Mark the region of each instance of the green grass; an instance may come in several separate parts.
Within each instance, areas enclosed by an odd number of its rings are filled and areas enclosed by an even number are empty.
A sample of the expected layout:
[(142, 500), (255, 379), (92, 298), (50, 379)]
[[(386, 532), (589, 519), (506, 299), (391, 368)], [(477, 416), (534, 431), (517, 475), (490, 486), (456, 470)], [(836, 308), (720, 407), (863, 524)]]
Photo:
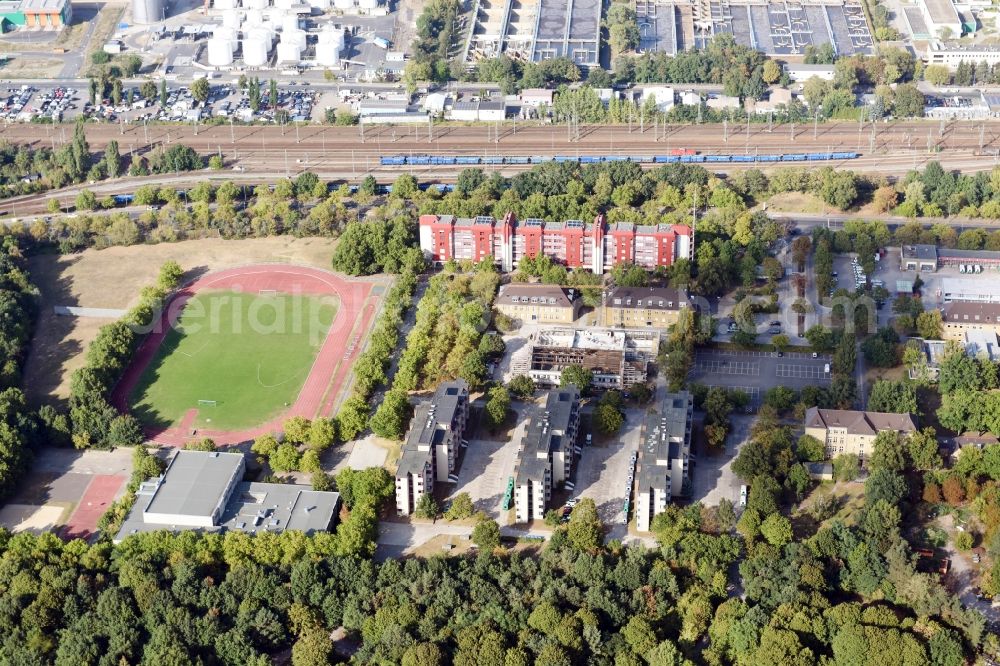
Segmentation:
[[(333, 299), (285, 294), (263, 296), (224, 291), (199, 292), (185, 305), (176, 327), (169, 331), (131, 397), (131, 412), (145, 424), (162, 427), (178, 424), (189, 409), (199, 409), (195, 427), (225, 430), (253, 427), (279, 415), (295, 400), (333, 321), (337, 307)], [(215, 400), (216, 406), (199, 405), (199, 400)]]

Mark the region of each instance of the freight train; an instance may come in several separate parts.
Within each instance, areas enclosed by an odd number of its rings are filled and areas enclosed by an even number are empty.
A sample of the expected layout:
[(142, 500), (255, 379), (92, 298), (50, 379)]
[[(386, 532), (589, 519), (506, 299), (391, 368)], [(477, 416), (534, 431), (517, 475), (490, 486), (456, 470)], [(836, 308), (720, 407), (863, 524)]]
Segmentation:
[(506, 164), (511, 165), (537, 164), (554, 161), (587, 164), (623, 161), (660, 164), (673, 163), (710, 163), (799, 162), (849, 160), (858, 158), (859, 154), (855, 152), (783, 153), (779, 154), (700, 154), (690, 149), (673, 149), (667, 155), (645, 156), (630, 155), (620, 156), (587, 155), (577, 156), (486, 156), (410, 155), (380, 156), (381, 166), (449, 166), (458, 165), (465, 166)]

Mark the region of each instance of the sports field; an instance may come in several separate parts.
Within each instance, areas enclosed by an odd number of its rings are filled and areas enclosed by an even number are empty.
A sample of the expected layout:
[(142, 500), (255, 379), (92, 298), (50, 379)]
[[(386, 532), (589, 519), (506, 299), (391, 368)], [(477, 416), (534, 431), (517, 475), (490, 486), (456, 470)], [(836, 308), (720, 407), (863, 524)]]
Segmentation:
[(256, 294), (227, 291), (203, 290), (193, 295), (184, 306), (176, 323), (166, 335), (129, 398), (131, 412), (149, 427), (162, 428), (177, 425), (192, 410), (197, 410), (197, 417), (185, 426), (227, 430), (259, 425), (285, 411), (296, 399), (333, 322), (339, 302), (334, 297), (279, 293)]

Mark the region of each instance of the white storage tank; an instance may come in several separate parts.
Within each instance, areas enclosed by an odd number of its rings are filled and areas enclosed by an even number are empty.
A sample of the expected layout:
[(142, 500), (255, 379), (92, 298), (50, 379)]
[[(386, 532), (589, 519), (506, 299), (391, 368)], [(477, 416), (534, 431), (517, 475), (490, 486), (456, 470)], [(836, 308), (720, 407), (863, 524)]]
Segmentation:
[(329, 0), (307, 0), (310, 7), (318, 9), (324, 11), (329, 8), (330, 5)]
[(239, 29), (241, 22), (242, 16), (239, 10), (234, 9), (224, 10), (222, 17), (222, 27), (237, 30)]
[(281, 37), (281, 42), (284, 43), (295, 44), (301, 51), (305, 49), (307, 41), (306, 34), (303, 30), (285, 31)]
[(278, 63), (298, 63), (301, 58), (301, 50), (298, 45), (282, 41), (278, 43), (277, 52), (277, 59)]
[(218, 37), (214, 37), (208, 40), (207, 48), (208, 54), (208, 65), (215, 67), (223, 67), (231, 65), (233, 61), (233, 50), (231, 41), (227, 39)]
[(318, 65), (326, 67), (336, 67), (340, 65), (340, 50), (331, 42), (319, 42), (316, 47), (316, 61)]
[(358, 0), (358, 5), (360, 9), (367, 10), (373, 10), (379, 6), (379, 0)]
[(290, 10), (293, 4), (293, 0), (274, 0), (274, 7), (278, 9), (285, 10)]
[(286, 14), (282, 20), (282, 30), (286, 32), (294, 31), (299, 29), (299, 23), (297, 15), (293, 14)]
[(273, 36), (271, 32), (265, 28), (261, 27), (257, 27), (251, 29), (245, 33), (245, 40), (257, 41), (264, 44), (266, 50), (269, 51), (273, 45)]
[(214, 8), (217, 10), (231, 10), (237, 6), (236, 0), (214, 0)]
[(132, 5), (133, 23), (145, 25), (162, 22), (165, 16), (165, 6), (163, 0), (133, 0)]
[(243, 0), (243, 8), (250, 10), (261, 10), (265, 9), (268, 5), (267, 0)]
[(254, 39), (244, 39), (242, 43), (244, 63), (248, 66), (253, 67), (260, 67), (266, 64), (269, 47), (262, 41)]
[(333, 0), (334, 5), (335, 9), (342, 10), (347, 10), (352, 9), (355, 5), (355, 0)]
[(244, 23), (247, 27), (257, 27), (263, 25), (263, 12), (258, 9), (250, 9), (246, 11)]

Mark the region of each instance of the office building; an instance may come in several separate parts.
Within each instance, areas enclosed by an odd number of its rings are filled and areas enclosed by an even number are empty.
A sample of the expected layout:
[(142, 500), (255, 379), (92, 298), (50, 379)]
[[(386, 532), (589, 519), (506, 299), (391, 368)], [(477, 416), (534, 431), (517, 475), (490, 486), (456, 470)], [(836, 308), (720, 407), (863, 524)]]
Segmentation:
[(665, 331), (678, 320), (681, 309), (688, 306), (687, 296), (683, 291), (665, 287), (616, 287), (609, 290), (604, 299), (602, 323), (608, 327), (639, 328), (654, 328)]
[(829, 460), (843, 453), (858, 455), (862, 462), (872, 453), (874, 440), (880, 432), (889, 431), (905, 434), (911, 433), (917, 430), (917, 426), (912, 416), (908, 414), (873, 412), (867, 411), (824, 409), (813, 407), (807, 410), (805, 420), (805, 434), (812, 436), (825, 444), (826, 456)]
[(395, 479), (397, 511), (399, 515), (409, 515), (413, 513), (423, 493), (432, 493), (436, 482), (447, 482), (454, 471), (459, 447), (462, 443), (467, 422), (469, 405), (469, 388), (464, 380), (455, 380), (441, 384), (430, 399), (424, 401), (417, 406), (403, 448)]
[(693, 399), (690, 393), (684, 392), (667, 394), (657, 410), (651, 410), (647, 415), (638, 456), (636, 500), (636, 526), (639, 531), (649, 531), (653, 518), (664, 511), (671, 500), (682, 492), (688, 479), (693, 410)]
[(533, 257), (544, 254), (557, 263), (570, 268), (584, 268), (601, 275), (620, 263), (632, 263), (650, 270), (660, 267), (668, 267), (681, 258), (691, 258), (692, 236), (690, 226), (673, 224), (637, 225), (630, 222), (608, 224), (603, 215), (598, 216), (591, 225), (579, 220), (548, 222), (538, 219), (517, 220), (513, 213), (508, 213), (500, 222), (492, 217), (460, 218), (450, 215), (422, 215), (419, 219), (420, 246), (427, 258), (438, 263), (467, 260), (477, 262), (491, 256), (504, 271), (514, 271), (523, 257)]
[(269, 531), (299, 530), (307, 534), (329, 530), (334, 523), (339, 503), (339, 493), (313, 491), (310, 487), (301, 485), (245, 482), (245, 459), (243, 453), (189, 451), (181, 450), (174, 455), (161, 477), (142, 483), (136, 494), (136, 501), (115, 538), (116, 543), (135, 533), (159, 530), (177, 531), (187, 529), (211, 532), (241, 531), (250, 534)]
[(554, 488), (564, 485), (571, 477), (574, 464), (576, 443), (579, 435), (580, 412), (579, 391), (574, 387), (551, 390), (547, 395), (544, 409), (530, 417), (520, 444), (515, 476), (515, 509), (517, 522), (522, 523), (543, 519)]
[(942, 309), (943, 333), (944, 340), (952, 340), (963, 342), (969, 334), (976, 336), (986, 333), (1000, 334), (1000, 303), (984, 302), (953, 301), (945, 303)]
[(495, 309), (517, 322), (529, 323), (571, 324), (576, 320), (582, 302), (579, 292), (573, 289), (549, 285), (537, 285), (516, 283), (501, 286), (494, 305)]

